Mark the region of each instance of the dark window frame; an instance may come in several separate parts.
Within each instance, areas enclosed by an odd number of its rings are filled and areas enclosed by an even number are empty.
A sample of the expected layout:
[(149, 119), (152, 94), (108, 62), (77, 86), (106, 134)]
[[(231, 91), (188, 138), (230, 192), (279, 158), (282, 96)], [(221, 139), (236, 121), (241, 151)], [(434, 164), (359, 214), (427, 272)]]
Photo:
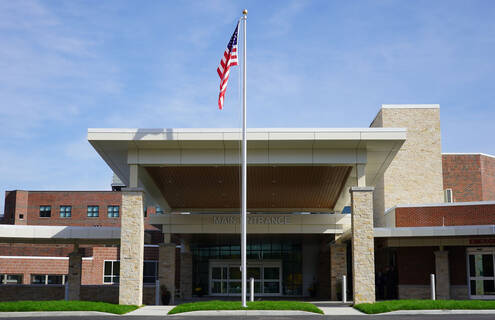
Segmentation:
[[(87, 208), (87, 217), (94, 218), (100, 217), (99, 216), (99, 205), (88, 205)], [(96, 208), (96, 211), (92, 209)], [(91, 208), (92, 210), (89, 209)]]
[(108, 218), (119, 218), (120, 216), (120, 206), (118, 205), (109, 205), (107, 208), (107, 214)]
[[(61, 218), (71, 218), (72, 208), (72, 206), (70, 205), (61, 205), (59, 209), (59, 213)], [(61, 210), (64, 208), (66, 210)]]
[(40, 205), (39, 212), (40, 219), (41, 218), (50, 218), (51, 216), (51, 205)]

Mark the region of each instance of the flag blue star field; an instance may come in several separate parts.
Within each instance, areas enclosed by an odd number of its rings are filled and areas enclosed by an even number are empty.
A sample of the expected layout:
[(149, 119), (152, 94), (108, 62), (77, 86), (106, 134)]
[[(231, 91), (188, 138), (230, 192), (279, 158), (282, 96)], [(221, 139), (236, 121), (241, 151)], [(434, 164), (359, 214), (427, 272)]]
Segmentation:
[(220, 85), (220, 91), (219, 95), (218, 104), (220, 110), (223, 108), (225, 92), (226, 92), (230, 70), (230, 67), (233, 66), (238, 65), (237, 47), (238, 47), (237, 41), (238, 35), (238, 30), (239, 24), (238, 24), (229, 42), (217, 69), (218, 74), (221, 80)]

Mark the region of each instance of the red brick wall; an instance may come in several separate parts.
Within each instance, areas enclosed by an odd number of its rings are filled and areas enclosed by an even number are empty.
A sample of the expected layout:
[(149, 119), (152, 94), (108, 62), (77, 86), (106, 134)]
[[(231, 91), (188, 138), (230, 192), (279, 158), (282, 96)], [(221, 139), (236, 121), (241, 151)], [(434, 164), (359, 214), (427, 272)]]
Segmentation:
[(31, 274), (44, 274), (63, 275), (68, 273), (68, 259), (25, 259), (11, 258), (7, 259), (3, 258), (0, 258), (0, 273), (15, 274), (23, 274), (23, 284), (30, 284), (31, 280)]
[[(23, 284), (30, 284), (31, 278), (31, 274), (68, 274), (68, 254), (73, 251), (73, 245), (45, 245), (23, 244), (0, 244), (0, 256), (24, 256), (47, 257), (44, 259), (34, 258), (33, 259), (13, 258), (0, 258), (0, 274), (4, 273), (13, 274), (23, 274)], [(81, 283), (84, 285), (99, 285), (103, 284), (104, 265), (104, 260), (120, 260), (120, 251), (118, 247), (87, 247), (80, 250), (86, 253), (82, 263), (82, 276)], [(144, 260), (158, 260), (158, 247), (145, 247), (144, 256)], [(50, 257), (56, 257), (60, 259), (46, 259)]]
[[(29, 191), (28, 206), (29, 225), (60, 225), (83, 226), (99, 226), (120, 227), (120, 218), (109, 218), (107, 215), (107, 207), (110, 205), (116, 205), (121, 206), (122, 194), (118, 192), (89, 191), (79, 192), (71, 191), (67, 192), (45, 192)], [(68, 205), (72, 206), (71, 218), (61, 218), (59, 210), (62, 205)], [(51, 205), (51, 218), (45, 218), (39, 216), (39, 208), (44, 205)], [(99, 217), (87, 217), (87, 208), (90, 204), (99, 206)]]
[(434, 247), (399, 247), (397, 250), (397, 267), (398, 271), (399, 285), (425, 285), (429, 284), (430, 278), (430, 274), (435, 273), (435, 266)]
[(431, 207), (400, 207), (395, 209), (396, 221), (396, 227), (410, 227), (433, 226), (439, 226), (484, 225), (490, 225), (495, 223), (495, 204), (488, 205), (450, 205)]
[(5, 193), (4, 212), (4, 216), (1, 220), (0, 223), (3, 224), (13, 224), (14, 222), (14, 218), (16, 203), (16, 192), (18, 191), (6, 191)]
[[(27, 224), (32, 225), (48, 225), (93, 226), (120, 227), (120, 217), (116, 218), (109, 218), (107, 214), (107, 209), (109, 205), (117, 205), (121, 207), (122, 197), (122, 193), (113, 191), (24, 191), (17, 190), (6, 192), (5, 201), (5, 209), (6, 217), (3, 223)], [(145, 229), (151, 233), (151, 243), (159, 243), (163, 242), (163, 237), (161, 232), (154, 226), (147, 223), (151, 216), (156, 214), (156, 209), (151, 206), (147, 208)], [(67, 205), (72, 206), (71, 218), (60, 218), (60, 206)], [(99, 205), (99, 217), (87, 217), (87, 207), (91, 205)], [(51, 205), (51, 217), (41, 218), (39, 212), (40, 206)], [(15, 222), (10, 220), (11, 214), (16, 216)], [(24, 214), (24, 220), (19, 220), (19, 214)]]
[(482, 177), (483, 195), (482, 197), (484, 201), (495, 200), (495, 158), (486, 156), (482, 154), (480, 158)]
[(452, 189), (455, 202), (460, 202), (479, 201), (483, 200), (480, 155), (444, 155), (442, 157), (443, 179), (443, 185), (444, 189)]

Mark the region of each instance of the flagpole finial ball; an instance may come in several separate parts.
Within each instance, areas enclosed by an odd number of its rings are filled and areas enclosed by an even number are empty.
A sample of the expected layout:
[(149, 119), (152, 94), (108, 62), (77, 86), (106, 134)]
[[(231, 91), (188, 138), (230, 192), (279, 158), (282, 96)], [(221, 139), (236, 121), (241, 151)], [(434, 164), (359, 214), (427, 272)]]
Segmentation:
[(248, 10), (246, 9), (243, 10), (243, 15), (247, 15), (248, 14)]

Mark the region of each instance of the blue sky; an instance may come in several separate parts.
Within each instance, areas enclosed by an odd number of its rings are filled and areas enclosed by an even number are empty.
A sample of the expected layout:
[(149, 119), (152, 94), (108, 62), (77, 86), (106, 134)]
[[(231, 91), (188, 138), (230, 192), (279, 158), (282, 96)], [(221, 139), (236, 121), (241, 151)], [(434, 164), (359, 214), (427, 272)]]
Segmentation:
[(42, 1), (2, 0), (0, 7), (0, 214), (3, 210), (3, 191), (14, 189), (39, 190), (108, 190), (111, 179), (111, 171), (86, 141), (87, 127), (240, 127), (239, 70), (232, 72), (223, 112), (217, 110), (218, 80), (216, 68), (243, 8), (249, 8), (248, 33), (248, 127), (367, 127), (382, 104), (401, 103), (437, 103), (441, 105), (443, 152), (479, 152), (495, 154), (494, 126), (495, 112), (495, 1), (327, 1)]

